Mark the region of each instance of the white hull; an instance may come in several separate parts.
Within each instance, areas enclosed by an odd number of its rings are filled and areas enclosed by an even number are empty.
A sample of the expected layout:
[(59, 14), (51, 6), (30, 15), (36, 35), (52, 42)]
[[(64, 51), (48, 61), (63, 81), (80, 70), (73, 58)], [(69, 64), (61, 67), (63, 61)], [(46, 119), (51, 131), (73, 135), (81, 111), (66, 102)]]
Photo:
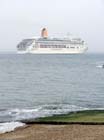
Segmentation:
[(22, 51), (18, 51), (19, 54), (24, 54), (28, 53), (33, 54), (80, 54), (86, 52), (87, 48), (77, 49), (68, 49), (70, 48), (66, 49), (57, 49), (43, 48), (37, 48), (39, 49), (30, 50)]

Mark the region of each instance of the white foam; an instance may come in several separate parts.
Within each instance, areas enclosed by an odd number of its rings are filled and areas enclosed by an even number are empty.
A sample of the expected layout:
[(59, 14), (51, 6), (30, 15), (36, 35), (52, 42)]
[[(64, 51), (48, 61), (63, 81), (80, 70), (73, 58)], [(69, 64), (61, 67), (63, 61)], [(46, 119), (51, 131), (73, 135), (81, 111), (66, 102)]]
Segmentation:
[(7, 123), (0, 123), (0, 133), (4, 133), (14, 131), (15, 128), (24, 126), (26, 124), (19, 122), (9, 122)]
[(63, 104), (51, 104), (49, 105), (45, 104), (47, 105), (38, 106), (33, 109), (34, 108), (20, 109), (17, 108), (13, 109), (5, 110), (0, 112), (0, 116), (2, 121), (19, 121), (27, 119), (33, 119), (37, 118), (50, 116), (60, 114), (65, 114), (70, 112), (83, 110), (87, 110), (89, 108), (80, 107), (75, 105)]
[(32, 109), (15, 109), (9, 110), (9, 114), (12, 118), (12, 119), (16, 121), (17, 120), (29, 119), (43, 117), (49, 116), (57, 114), (63, 114), (74, 111), (85, 110), (89, 108), (85, 108), (73, 105), (64, 104), (54, 105), (56, 104), (52, 104), (50, 105), (45, 105), (36, 107), (38, 108)]
[(99, 68), (103, 68), (103, 66), (102, 65), (98, 65), (95, 67)]

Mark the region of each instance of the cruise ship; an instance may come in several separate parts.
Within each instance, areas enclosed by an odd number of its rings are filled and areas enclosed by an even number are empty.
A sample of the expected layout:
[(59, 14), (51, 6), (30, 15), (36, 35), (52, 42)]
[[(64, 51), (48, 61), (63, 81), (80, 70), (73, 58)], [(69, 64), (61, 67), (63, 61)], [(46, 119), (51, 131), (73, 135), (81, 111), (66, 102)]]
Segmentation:
[(48, 32), (46, 28), (43, 28), (41, 32), (41, 37), (37, 38), (33, 38), (23, 39), (17, 46), (17, 52), (20, 54), (30, 53), (35, 54), (78, 54), (86, 52), (88, 50), (88, 46), (87, 48), (85, 41), (81, 40), (83, 39), (77, 38), (68, 38), (70, 37), (62, 38), (52, 38), (48, 37)]

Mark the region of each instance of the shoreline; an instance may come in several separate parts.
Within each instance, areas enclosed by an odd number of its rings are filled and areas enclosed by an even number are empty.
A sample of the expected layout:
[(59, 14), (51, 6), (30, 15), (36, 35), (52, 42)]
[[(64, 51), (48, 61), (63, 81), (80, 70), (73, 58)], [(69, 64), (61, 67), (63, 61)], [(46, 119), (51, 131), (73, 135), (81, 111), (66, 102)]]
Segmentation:
[[(61, 131), (65, 133), (65, 134), (62, 135), (68, 135), (70, 138), (70, 136), (72, 132), (74, 136), (74, 132), (79, 133), (83, 132), (85, 136), (88, 133), (86, 132), (92, 130), (91, 136), (93, 133), (93, 139), (95, 140), (97, 134), (98, 133), (102, 133), (101, 135), (103, 135), (104, 129), (104, 110), (85, 110), (83, 111), (71, 112), (67, 114), (53, 115), (55, 116), (46, 117), (35, 119), (24, 120), (20, 121), (20, 123), (24, 123), (25, 125), (21, 127), (18, 127), (13, 130), (9, 131), (10, 132), (0, 134), (0, 139), (7, 139), (13, 140), (17, 139), (22, 140), (27, 140), (27, 138), (33, 140), (33, 136), (37, 137), (37, 139), (35, 140), (43, 140), (42, 138), (38, 139), (38, 137), (43, 137), (44, 134), (47, 138), (46, 140), (48, 140), (50, 139), (52, 134), (53, 134), (55, 140), (56, 133), (57, 132), (53, 130), (56, 129), (58, 133), (57, 136), (58, 137), (60, 137), (61, 133)], [(67, 140), (66, 137), (61, 138), (58, 140), (62, 140), (66, 139)], [(83, 135), (81, 135), (79, 136), (81, 140), (81, 137), (83, 137)], [(71, 133), (68, 132), (69, 128), (71, 132)], [(31, 135), (26, 134), (29, 132)], [(51, 132), (50, 134), (47, 132)], [(73, 138), (70, 140), (74, 140)], [(22, 136), (19, 138), (17, 137)], [(41, 128), (41, 133), (40, 131)], [(77, 126), (77, 130), (76, 128)], [(35, 133), (36, 131), (36, 135)], [(94, 132), (98, 132), (96, 133)], [(95, 131), (92, 131), (93, 130)], [(88, 134), (89, 136), (89, 133)]]
[(91, 125), (104, 125), (104, 110), (84, 110), (82, 111), (70, 112), (66, 114), (60, 114), (47, 117), (43, 117), (35, 119), (24, 120), (20, 121), (23, 123), (30, 124), (52, 124), (56, 125), (67, 124), (65, 125), (70, 124), (78, 124), (85, 125), (83, 124), (88, 125), (86, 124)]

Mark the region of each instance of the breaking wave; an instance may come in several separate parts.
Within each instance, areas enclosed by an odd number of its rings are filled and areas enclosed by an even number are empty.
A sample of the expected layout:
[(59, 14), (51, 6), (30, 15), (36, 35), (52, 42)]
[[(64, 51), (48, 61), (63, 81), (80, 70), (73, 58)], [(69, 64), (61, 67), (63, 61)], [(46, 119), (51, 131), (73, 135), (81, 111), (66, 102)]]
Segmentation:
[(55, 115), (60, 114), (65, 114), (70, 112), (84, 110), (89, 109), (87, 108), (81, 107), (73, 105), (65, 104), (64, 105), (62, 104), (57, 105), (53, 104), (51, 105), (46, 105), (34, 107), (34, 109), (32, 108), (21, 109), (17, 108), (13, 109), (3, 110), (0, 111), (0, 120), (1, 122), (12, 121), (20, 121), (26, 119), (26, 120), (30, 119), (43, 117)]
[[(89, 108), (88, 108), (80, 107), (75, 105), (63, 104), (65, 105), (61, 104), (57, 105), (53, 104), (49, 105), (46, 105), (38, 106), (33, 109), (31, 108), (23, 109), (15, 108), (17, 109), (0, 110), (0, 122), (1, 120), (0, 127), (0, 133), (3, 133), (13, 131), (15, 128), (24, 126), (26, 124), (20, 122), (23, 120), (27, 120), (28, 122), (28, 120), (42, 117), (53, 116), (51, 115), (66, 114), (72, 112), (78, 111), (89, 110)], [(102, 110), (104, 108), (98, 108)], [(90, 108), (90, 109), (94, 109), (92, 108)]]
[(24, 126), (26, 124), (19, 122), (9, 122), (7, 123), (0, 123), (0, 133), (10, 132), (15, 130), (15, 128)]

